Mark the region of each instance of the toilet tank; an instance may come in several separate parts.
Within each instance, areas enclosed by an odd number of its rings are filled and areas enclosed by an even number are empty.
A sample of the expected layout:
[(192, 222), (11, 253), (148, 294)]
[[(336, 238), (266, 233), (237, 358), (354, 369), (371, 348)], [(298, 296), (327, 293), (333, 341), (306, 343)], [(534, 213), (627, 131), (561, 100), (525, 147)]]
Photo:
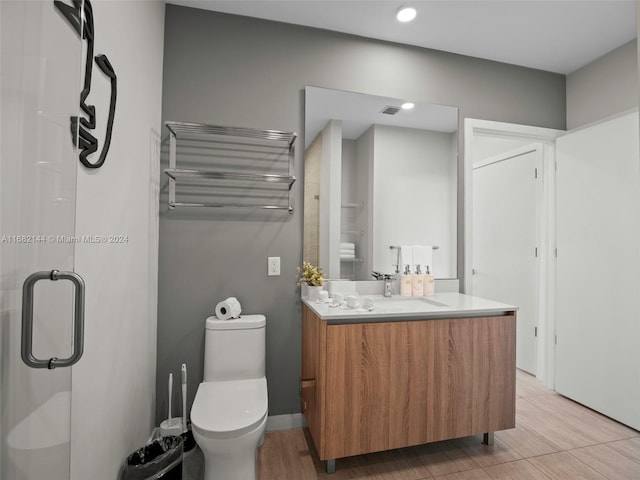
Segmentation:
[(242, 315), (239, 319), (221, 320), (214, 316), (207, 318), (206, 322), (203, 382), (222, 380), (239, 380), (265, 377), (265, 365), (266, 319), (264, 315)]

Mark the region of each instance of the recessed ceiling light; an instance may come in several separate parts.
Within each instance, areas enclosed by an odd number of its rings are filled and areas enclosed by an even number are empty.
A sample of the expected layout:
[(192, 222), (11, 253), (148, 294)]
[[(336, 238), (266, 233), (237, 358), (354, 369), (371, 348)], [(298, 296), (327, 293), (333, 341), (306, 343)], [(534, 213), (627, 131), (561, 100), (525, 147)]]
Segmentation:
[(402, 109), (404, 109), (406, 110), (414, 108), (414, 103), (410, 102), (406, 102), (401, 105)]
[(416, 17), (417, 13), (415, 8), (409, 7), (402, 7), (398, 10), (397, 15), (397, 20), (401, 22), (407, 22), (411, 21)]

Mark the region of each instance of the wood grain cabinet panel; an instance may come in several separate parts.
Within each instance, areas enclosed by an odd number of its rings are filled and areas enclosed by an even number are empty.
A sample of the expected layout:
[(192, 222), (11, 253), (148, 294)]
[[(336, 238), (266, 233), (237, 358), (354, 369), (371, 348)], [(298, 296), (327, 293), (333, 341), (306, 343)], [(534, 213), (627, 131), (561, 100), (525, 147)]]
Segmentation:
[(303, 310), (303, 335), (302, 388), (303, 410), (320, 458), (324, 460), (420, 444), (515, 427), (515, 315), (491, 317), (328, 325), (304, 305)]
[(325, 385), (325, 368), (324, 364), (326, 357), (326, 322), (321, 320), (307, 307), (303, 305), (302, 340), (302, 358), (301, 395), (302, 411), (305, 416), (308, 426), (318, 451), (324, 448), (323, 417), (325, 397), (324, 393)]
[(396, 323), (377, 323), (342, 325), (332, 325), (327, 328), (327, 391), (331, 393), (331, 399), (326, 405), (327, 458), (347, 456), (423, 443), (427, 441), (425, 430), (427, 410), (427, 354), (428, 322), (400, 322)]
[(460, 319), (432, 320), (433, 330), (429, 343), (431, 353), (427, 365), (431, 389), (427, 415), (432, 420), (427, 427), (429, 442), (512, 428), (515, 426), (515, 316), (501, 316)]

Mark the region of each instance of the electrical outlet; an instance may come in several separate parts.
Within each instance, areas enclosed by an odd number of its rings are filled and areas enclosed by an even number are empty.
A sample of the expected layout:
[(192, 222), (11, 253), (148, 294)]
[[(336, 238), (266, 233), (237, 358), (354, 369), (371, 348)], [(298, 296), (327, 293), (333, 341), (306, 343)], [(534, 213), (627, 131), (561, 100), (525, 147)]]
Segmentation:
[(268, 276), (280, 276), (280, 257), (268, 257)]

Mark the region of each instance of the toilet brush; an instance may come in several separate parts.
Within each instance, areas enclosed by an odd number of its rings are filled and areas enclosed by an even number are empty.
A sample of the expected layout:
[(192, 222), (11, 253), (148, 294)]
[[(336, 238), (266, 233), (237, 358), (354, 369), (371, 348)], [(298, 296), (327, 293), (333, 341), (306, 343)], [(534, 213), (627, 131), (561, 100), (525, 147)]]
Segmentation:
[(181, 369), (182, 400), (182, 434), (184, 449), (185, 453), (191, 450), (195, 447), (195, 440), (192, 432), (188, 425), (187, 416), (187, 369), (186, 364), (182, 364)]
[(186, 364), (182, 364), (181, 369), (181, 374), (182, 396), (182, 422), (183, 432), (187, 432), (187, 423), (186, 408), (187, 386), (187, 377)]
[(168, 401), (168, 419), (163, 421), (160, 426), (160, 430), (161, 436), (176, 436), (181, 435), (182, 431), (182, 424), (181, 419), (177, 418), (172, 418), (172, 397), (173, 375), (174, 374), (170, 373), (168, 383), (168, 392), (169, 396)]

